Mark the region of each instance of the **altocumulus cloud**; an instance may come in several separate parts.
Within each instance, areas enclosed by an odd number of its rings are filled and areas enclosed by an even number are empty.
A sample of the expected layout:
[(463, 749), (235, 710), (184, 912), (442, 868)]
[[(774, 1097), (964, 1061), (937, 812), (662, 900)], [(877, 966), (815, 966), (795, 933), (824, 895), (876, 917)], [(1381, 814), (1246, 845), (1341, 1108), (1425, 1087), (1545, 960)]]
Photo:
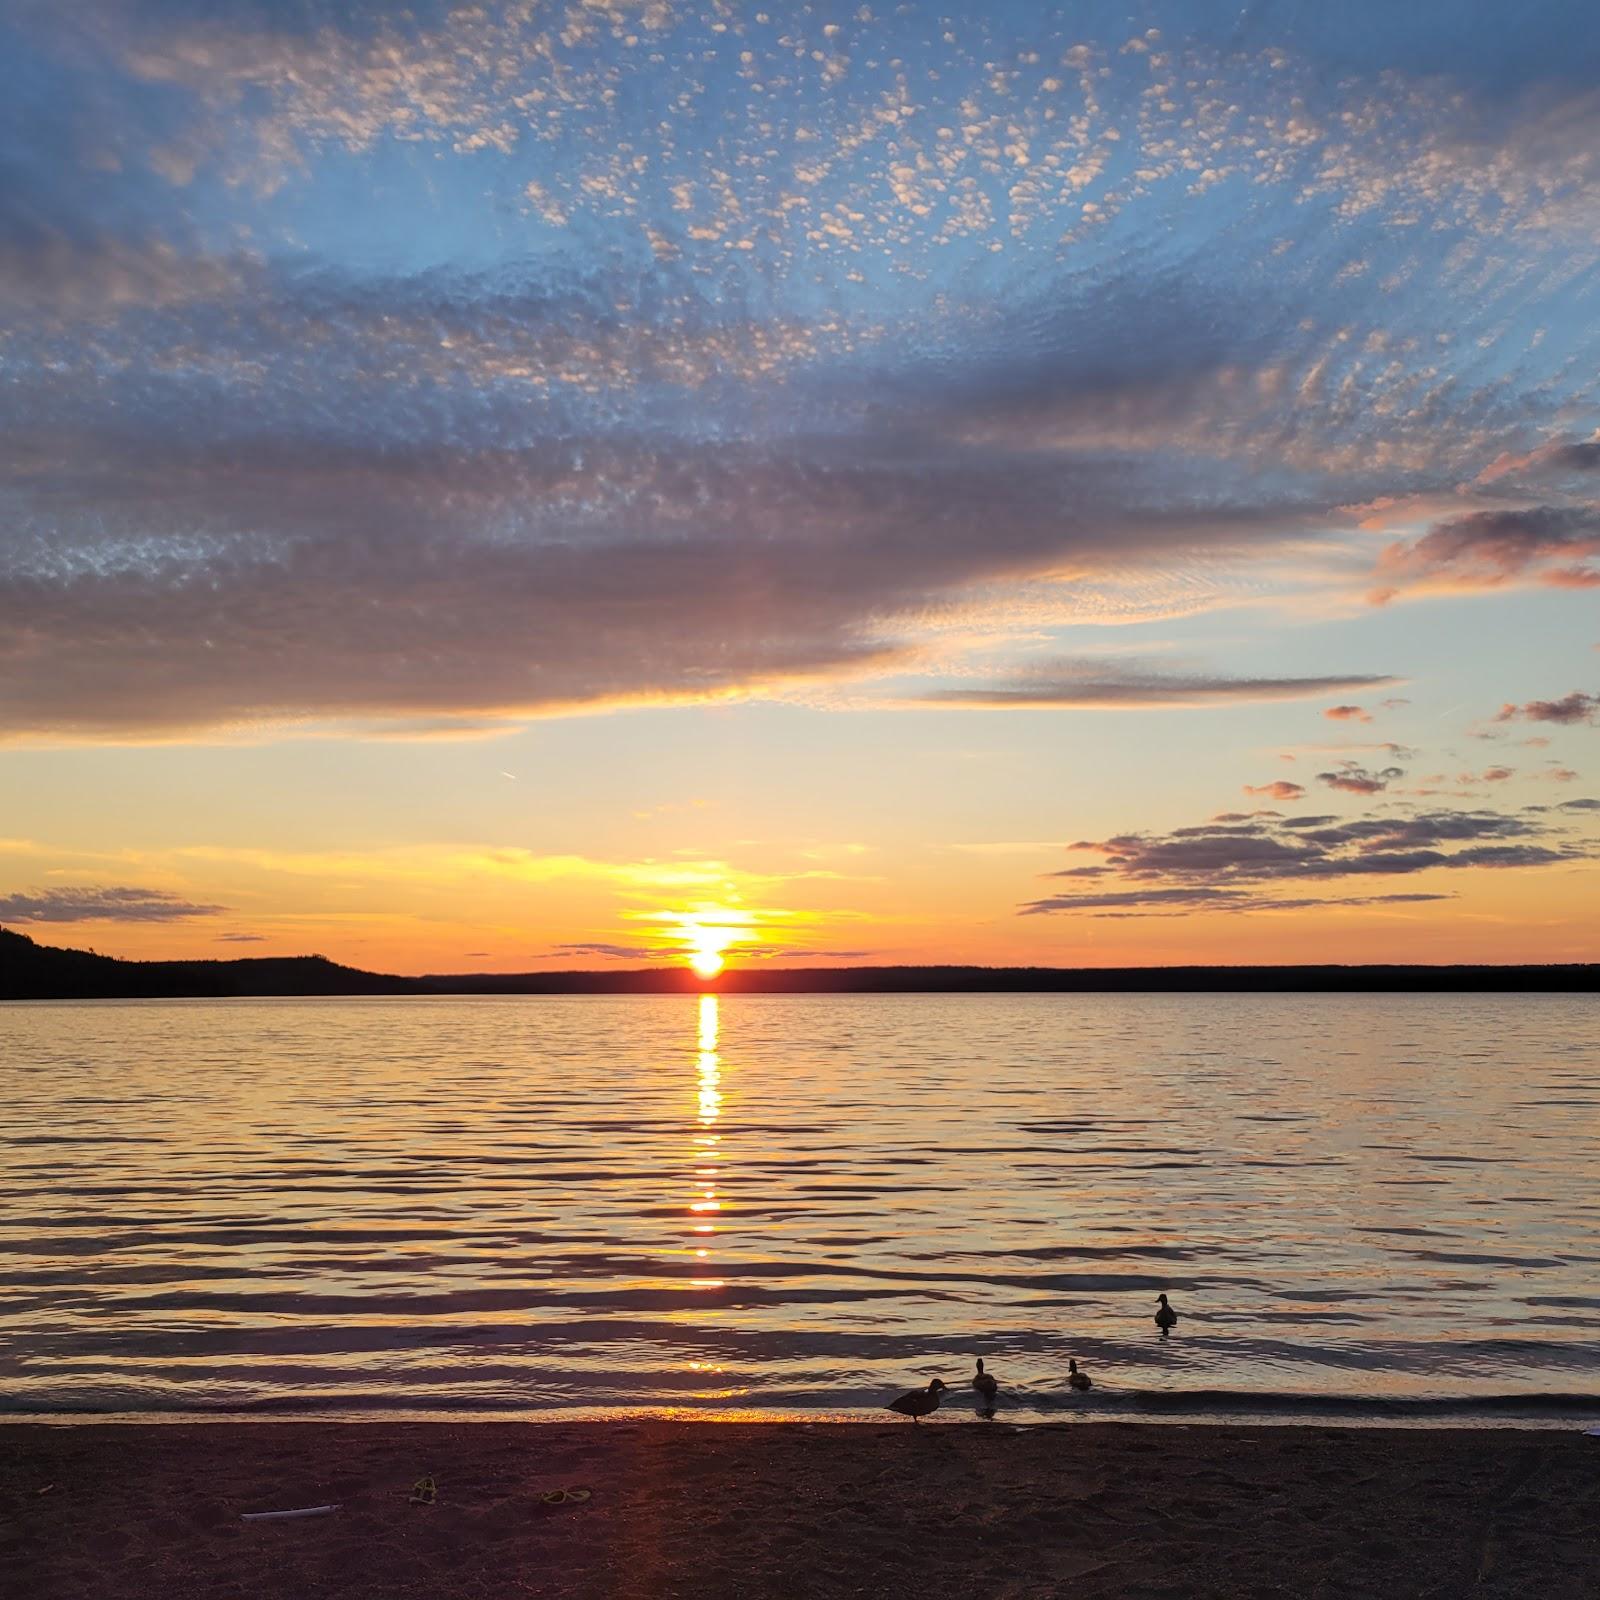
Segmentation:
[(222, 906), (190, 902), (166, 891), (129, 887), (60, 887), (0, 896), (0, 922), (65, 923), (96, 921), (121, 922), (162, 922), (216, 915), (227, 909)]
[[(1385, 585), (1590, 580), (1583, 440), (1541, 458), (1538, 503), (1504, 506), (1511, 471), (1483, 478), (1487, 438), (1506, 461), (1547, 449), (1547, 420), (1587, 403), (1600, 325), (1529, 301), (1591, 243), (1600, 178), (1600, 106), (1568, 82), (1569, 30), (1528, 27), (1515, 69), (1541, 91), (1522, 100), (1445, 4), (1407, 30), (1197, 19), (1185, 41), (1134, 38), (1118, 5), (853, 9), (837, 23), (707, 5), (323, 7), (84, 2), (20, 8), (0, 56), (0, 304), (7, 379), (0, 391), (0, 736), (120, 738), (321, 719), (470, 730), (503, 715), (778, 691), (793, 680), (904, 670), (933, 619), (1026, 581), (1049, 589), (1055, 621), (1073, 621), (1083, 580), (1113, 573), (1159, 589), (1210, 562), (1248, 562), (1338, 525), (1341, 506), (1459, 491), (1473, 510), (1385, 560)], [(953, 687), (943, 705), (1206, 705), (1371, 688), (1382, 679), (1070, 678)], [(1250, 208), (1206, 195), (1242, 181)]]

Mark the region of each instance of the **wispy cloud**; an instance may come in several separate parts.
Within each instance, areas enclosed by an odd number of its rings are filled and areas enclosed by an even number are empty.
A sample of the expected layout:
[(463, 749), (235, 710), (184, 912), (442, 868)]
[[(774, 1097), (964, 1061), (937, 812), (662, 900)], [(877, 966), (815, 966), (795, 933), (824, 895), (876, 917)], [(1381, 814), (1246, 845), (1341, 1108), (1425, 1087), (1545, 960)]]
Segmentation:
[(57, 887), (0, 895), (0, 922), (39, 923), (67, 923), (90, 922), (137, 923), (178, 921), (221, 914), (226, 907), (191, 902), (165, 891), (133, 887), (111, 886), (103, 887)]
[(1268, 702), (1310, 698), (1341, 690), (1385, 686), (1401, 681), (1389, 676), (1355, 675), (1332, 677), (1252, 677), (1164, 672), (1137, 662), (1119, 663), (1092, 658), (1052, 660), (1017, 672), (995, 683), (933, 690), (919, 698), (924, 705), (981, 709), (1153, 709)]
[(1023, 907), (1023, 914), (1071, 911), (1105, 917), (1121, 914), (1187, 914), (1200, 911), (1232, 913), (1385, 906), (1426, 903), (1454, 898), (1443, 893), (1401, 893), (1370, 895), (1282, 897), (1256, 893), (1240, 889), (1196, 887), (1122, 890), (1042, 900)]
[(550, 948), (549, 955), (559, 958), (595, 957), (608, 960), (652, 961), (661, 959), (664, 953), (660, 946), (632, 945), (598, 941), (558, 943)]

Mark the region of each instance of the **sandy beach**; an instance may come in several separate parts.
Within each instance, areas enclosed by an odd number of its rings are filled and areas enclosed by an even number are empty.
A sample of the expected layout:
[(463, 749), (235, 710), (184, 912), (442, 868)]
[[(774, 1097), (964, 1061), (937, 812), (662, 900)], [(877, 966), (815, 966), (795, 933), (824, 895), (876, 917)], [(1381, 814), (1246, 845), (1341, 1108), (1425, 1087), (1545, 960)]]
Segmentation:
[[(1125, 1596), (1593, 1596), (1600, 1588), (1600, 1440), (1573, 1432), (1134, 1426), (679, 1424), (631, 1424), (272, 1424), (0, 1426), (0, 1553), (11, 1593), (37, 1600), (321, 1596), (491, 1600), (536, 1595), (551, 1600), (754, 1600), (758, 1597), (879, 1595), (888, 1584), (934, 1597)], [(315, 1505), (339, 1502), (331, 1516), (247, 1523), (240, 1513)], [(437, 1502), (412, 1505), (409, 1490), (424, 1473), (437, 1480)], [(547, 1507), (545, 1491), (587, 1487), (588, 1500)]]

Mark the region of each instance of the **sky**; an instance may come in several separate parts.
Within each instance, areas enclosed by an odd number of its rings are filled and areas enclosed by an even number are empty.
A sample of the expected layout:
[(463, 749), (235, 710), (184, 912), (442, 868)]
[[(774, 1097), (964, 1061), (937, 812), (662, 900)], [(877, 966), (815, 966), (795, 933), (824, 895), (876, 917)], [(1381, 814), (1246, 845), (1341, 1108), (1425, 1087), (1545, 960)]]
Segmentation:
[(308, 953), (404, 973), (639, 965), (720, 956), (739, 964), (1565, 961), (1600, 957), (1600, 14), (1566, 3), (744, 5), (612, 0), (389, 6), (358, 0), (0, 0), (0, 922), (44, 941), (144, 958)]

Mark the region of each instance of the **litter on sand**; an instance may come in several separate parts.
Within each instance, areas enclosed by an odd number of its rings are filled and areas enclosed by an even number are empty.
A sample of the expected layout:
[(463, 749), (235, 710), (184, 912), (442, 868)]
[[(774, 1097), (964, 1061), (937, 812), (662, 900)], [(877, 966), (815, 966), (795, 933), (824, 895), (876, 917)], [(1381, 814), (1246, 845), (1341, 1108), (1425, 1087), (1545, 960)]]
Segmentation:
[(241, 1520), (265, 1520), (297, 1518), (331, 1514), (340, 1508), (339, 1502), (312, 1507), (241, 1514)]
[(591, 1499), (591, 1490), (581, 1488), (560, 1488), (543, 1493), (540, 1498), (544, 1504), (552, 1506), (583, 1502)]

